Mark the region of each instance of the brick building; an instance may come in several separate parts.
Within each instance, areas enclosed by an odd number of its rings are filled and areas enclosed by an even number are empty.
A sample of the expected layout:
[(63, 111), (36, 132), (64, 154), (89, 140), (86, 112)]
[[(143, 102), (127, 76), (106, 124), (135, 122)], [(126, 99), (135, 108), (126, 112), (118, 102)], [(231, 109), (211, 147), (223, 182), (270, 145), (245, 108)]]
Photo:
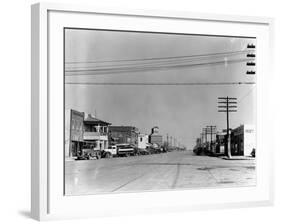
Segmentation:
[(138, 142), (138, 137), (139, 131), (136, 127), (130, 126), (109, 126), (109, 143), (110, 145), (119, 144), (124, 144), (122, 143), (130, 144), (134, 146), (137, 146)]
[(84, 123), (83, 125), (84, 119), (84, 113), (71, 109), (65, 111), (65, 157), (73, 157), (77, 156), (77, 154), (82, 147), (83, 143), (84, 129)]

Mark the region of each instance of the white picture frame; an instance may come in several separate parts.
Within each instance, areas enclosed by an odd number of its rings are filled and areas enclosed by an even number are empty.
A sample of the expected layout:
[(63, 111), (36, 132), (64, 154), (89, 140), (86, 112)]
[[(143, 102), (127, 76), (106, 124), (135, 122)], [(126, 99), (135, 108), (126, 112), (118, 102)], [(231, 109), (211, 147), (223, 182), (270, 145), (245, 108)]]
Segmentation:
[[(183, 211), (195, 209), (224, 208), (269, 205), (273, 204), (273, 146), (269, 132), (273, 119), (270, 115), (270, 103), (268, 99), (272, 90), (273, 73), (271, 71), (271, 62), (273, 46), (273, 32), (274, 20), (270, 18), (206, 14), (196, 13), (136, 10), (108, 9), (99, 9), (94, 7), (73, 5), (39, 3), (31, 6), (32, 19), (31, 23), (32, 31), (32, 142), (31, 153), (32, 157), (31, 172), (31, 213), (33, 218), (39, 220), (45, 220), (67, 218), (96, 217), (106, 216), (125, 215), (129, 213), (137, 214), (172, 211)], [(258, 175), (256, 187), (231, 189), (207, 189), (133, 193), (105, 195), (78, 196), (65, 198), (62, 193), (63, 175), (63, 150), (60, 139), (62, 129), (55, 127), (62, 123), (62, 115), (54, 116), (58, 108), (62, 109), (62, 94), (64, 86), (60, 85), (62, 66), (61, 62), (63, 53), (61, 27), (96, 27), (106, 29), (125, 29), (146, 30), (150, 31), (172, 29), (178, 31), (188, 23), (196, 33), (228, 35), (256, 35), (259, 47), (258, 58), (257, 98), (258, 102), (257, 109), (257, 146), (261, 148), (257, 162), (257, 169)], [(73, 210), (73, 204), (80, 208)], [(163, 20), (167, 26), (163, 27)]]

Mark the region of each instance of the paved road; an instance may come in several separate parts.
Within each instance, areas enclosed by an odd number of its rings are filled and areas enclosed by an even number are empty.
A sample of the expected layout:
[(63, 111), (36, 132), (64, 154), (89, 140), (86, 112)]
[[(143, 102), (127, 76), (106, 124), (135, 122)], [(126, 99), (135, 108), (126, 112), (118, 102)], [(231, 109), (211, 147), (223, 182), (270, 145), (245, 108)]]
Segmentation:
[(192, 152), (186, 151), (184, 152), (172, 152), (160, 154), (122, 158), (116, 158), (96, 160), (70, 161), (66, 161), (65, 174), (65, 189), (66, 195), (76, 195), (115, 192), (128, 192), (175, 189), (184, 188), (198, 188), (248, 186), (252, 186), (256, 183), (255, 160), (224, 160), (219, 158), (204, 156), (195, 156)]

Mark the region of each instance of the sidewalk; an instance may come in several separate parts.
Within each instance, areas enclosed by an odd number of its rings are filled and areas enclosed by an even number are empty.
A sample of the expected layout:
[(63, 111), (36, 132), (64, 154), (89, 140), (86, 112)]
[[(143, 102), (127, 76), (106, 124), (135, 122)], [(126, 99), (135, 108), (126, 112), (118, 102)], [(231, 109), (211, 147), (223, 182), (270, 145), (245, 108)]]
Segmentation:
[(223, 157), (219, 157), (225, 160), (255, 160), (255, 157), (245, 156), (233, 156), (230, 158), (226, 156), (221, 156)]
[(71, 161), (75, 161), (75, 158), (73, 157), (65, 157), (65, 162)]

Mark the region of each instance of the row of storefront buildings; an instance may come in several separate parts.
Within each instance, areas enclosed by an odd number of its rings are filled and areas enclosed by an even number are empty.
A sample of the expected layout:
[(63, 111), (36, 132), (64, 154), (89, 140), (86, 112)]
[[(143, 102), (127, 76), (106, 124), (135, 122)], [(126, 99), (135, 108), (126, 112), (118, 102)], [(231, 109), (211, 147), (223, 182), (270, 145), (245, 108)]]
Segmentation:
[(112, 145), (119, 144), (129, 144), (135, 147), (144, 149), (151, 144), (155, 144), (162, 147), (163, 142), (163, 138), (161, 134), (159, 134), (159, 127), (153, 127), (150, 134), (140, 133), (138, 128), (131, 126), (114, 126), (109, 122), (101, 120), (97, 118), (93, 115), (82, 112), (76, 110), (70, 109), (65, 111), (65, 157), (76, 157), (81, 149), (85, 143), (91, 143), (96, 150), (103, 150), (107, 148)]
[[(230, 129), (230, 139), (231, 155), (234, 156), (251, 156), (252, 152), (256, 150), (256, 140), (255, 127), (254, 125), (246, 124), (242, 124), (234, 129)], [(225, 130), (220, 131), (222, 132), (217, 132), (213, 134), (214, 136), (208, 138), (208, 136), (205, 136), (197, 139), (196, 143), (196, 147), (205, 147), (210, 153), (215, 154), (226, 154), (227, 142), (227, 131)], [(214, 140), (209, 140), (212, 139)]]

